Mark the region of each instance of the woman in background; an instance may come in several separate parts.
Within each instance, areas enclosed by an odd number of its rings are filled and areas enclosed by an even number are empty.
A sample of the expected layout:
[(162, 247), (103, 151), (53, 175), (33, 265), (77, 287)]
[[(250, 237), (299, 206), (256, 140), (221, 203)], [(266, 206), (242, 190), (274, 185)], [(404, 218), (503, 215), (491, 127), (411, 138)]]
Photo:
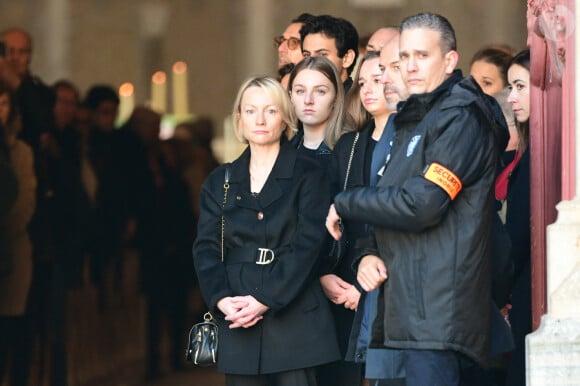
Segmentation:
[(318, 160), (323, 166), (328, 167), (332, 149), (340, 136), (344, 133), (351, 130), (345, 121), (344, 98), (344, 90), (338, 73), (334, 65), (323, 56), (305, 58), (295, 66), (288, 81), (288, 88), (291, 100), (300, 124), (303, 129), (293, 142), (297, 144), (299, 153)]
[[(353, 85), (347, 96), (347, 110), (355, 125), (357, 132), (344, 134), (334, 148), (340, 186), (348, 188), (358, 186), (374, 186), (380, 177), (378, 173), (385, 163), (390, 147), (394, 131), (393, 119), (396, 112), (396, 105), (402, 98), (406, 98), (406, 89), (400, 75), (392, 73), (391, 69), (381, 70), (379, 52), (371, 52), (363, 57), (354, 79)], [(366, 293), (357, 285), (355, 273), (352, 266), (357, 254), (355, 247), (357, 239), (365, 237), (372, 231), (364, 224), (354, 221), (345, 221), (343, 237), (347, 240), (347, 257), (342, 265), (341, 277), (355, 285), (344, 295), (344, 307), (357, 311), (350, 336), (346, 360), (366, 363), (364, 374), (372, 386), (387, 386), (404, 385), (404, 371), (398, 350), (369, 348), (370, 338), (370, 328), (376, 314), (378, 290)], [(398, 36), (393, 42), (389, 42), (381, 55), (398, 54), (397, 50), (391, 45), (398, 44)]]
[[(317, 161), (326, 170), (330, 180), (330, 188), (333, 193), (338, 190), (336, 178), (337, 174), (333, 169), (332, 148), (342, 133), (351, 130), (346, 124), (344, 103), (344, 89), (338, 72), (332, 62), (321, 56), (305, 58), (296, 65), (289, 78), (288, 88), (295, 111), (303, 130), (297, 145), (298, 153)], [(349, 283), (337, 275), (336, 256), (330, 256), (332, 240), (327, 233), (325, 239), (326, 245), (321, 254), (322, 265), (320, 269), (320, 281), (327, 297), (333, 303), (331, 307), (337, 329), (337, 336), (341, 350), (341, 357), (345, 355), (348, 336), (354, 313), (352, 310), (346, 310), (338, 301), (352, 285), (352, 277)], [(356, 384), (361, 378), (360, 365), (342, 360), (317, 368), (318, 384), (339, 386)]]
[(470, 67), (470, 73), (486, 94), (493, 96), (500, 92), (508, 85), (507, 78), (507, 67), (513, 55), (504, 50), (497, 48), (488, 46), (481, 49), (475, 53), (471, 60)]
[(518, 53), (511, 61), (508, 67), (508, 77), (510, 93), (507, 100), (511, 105), (516, 121), (516, 126), (519, 136), (518, 144), (511, 160), (497, 178), (495, 187), (496, 199), (502, 203), (505, 208), (505, 224), (511, 239), (512, 245), (511, 254), (514, 265), (514, 276), (509, 317), (515, 344), (515, 348), (509, 362), (506, 385), (525, 385), (525, 336), (532, 331), (531, 300), (531, 284), (530, 187), (529, 121), (530, 115), (530, 53), (528, 49)]

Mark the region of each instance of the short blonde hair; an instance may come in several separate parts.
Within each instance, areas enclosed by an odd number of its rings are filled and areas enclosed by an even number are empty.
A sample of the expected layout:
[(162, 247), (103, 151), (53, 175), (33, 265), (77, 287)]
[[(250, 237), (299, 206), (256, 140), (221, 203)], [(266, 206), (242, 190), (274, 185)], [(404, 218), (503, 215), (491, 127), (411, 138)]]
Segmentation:
[(246, 79), (242, 84), (239, 89), (234, 103), (232, 116), (233, 120), (234, 133), (238, 139), (243, 143), (248, 143), (247, 139), (243, 136), (243, 129), (240, 124), (241, 104), (245, 91), (251, 87), (257, 87), (263, 90), (273, 101), (275, 105), (279, 108), (282, 115), (282, 119), (286, 126), (284, 133), (287, 139), (292, 139), (297, 131), (297, 120), (294, 109), (291, 103), (287, 92), (276, 79), (266, 76), (259, 76)]

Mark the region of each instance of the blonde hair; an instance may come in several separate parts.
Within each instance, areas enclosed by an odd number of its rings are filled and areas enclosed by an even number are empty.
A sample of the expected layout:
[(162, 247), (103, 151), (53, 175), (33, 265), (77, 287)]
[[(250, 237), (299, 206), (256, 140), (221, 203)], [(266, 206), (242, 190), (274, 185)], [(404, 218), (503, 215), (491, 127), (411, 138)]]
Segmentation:
[(332, 149), (342, 134), (352, 130), (345, 120), (344, 94), (344, 90), (339, 73), (334, 64), (329, 60), (321, 55), (315, 57), (306, 57), (293, 68), (288, 84), (288, 89), (291, 94), (294, 81), (298, 73), (303, 70), (308, 69), (318, 71), (330, 80), (335, 90), (335, 98), (333, 107), (329, 117), (325, 132), (325, 143)]
[(249, 143), (243, 134), (243, 129), (240, 122), (241, 104), (243, 96), (246, 90), (252, 87), (257, 87), (261, 89), (271, 98), (275, 105), (279, 108), (282, 115), (282, 119), (286, 126), (284, 133), (287, 139), (293, 138), (297, 131), (297, 120), (294, 109), (291, 103), (288, 95), (286, 91), (276, 79), (268, 76), (259, 76), (246, 79), (239, 88), (233, 107), (233, 114), (232, 112), (234, 132), (237, 139), (244, 143)]

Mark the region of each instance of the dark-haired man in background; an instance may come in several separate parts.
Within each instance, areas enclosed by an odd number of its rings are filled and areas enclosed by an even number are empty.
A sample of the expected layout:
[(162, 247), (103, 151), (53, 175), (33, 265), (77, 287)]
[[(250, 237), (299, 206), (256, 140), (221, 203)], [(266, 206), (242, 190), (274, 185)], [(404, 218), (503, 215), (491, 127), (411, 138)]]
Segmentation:
[(327, 15), (321, 15), (312, 18), (305, 23), (300, 31), (300, 35), (302, 43), (302, 52), (304, 56), (325, 56), (335, 65), (339, 73), (346, 92), (349, 90), (353, 80), (349, 76), (354, 68), (358, 54), (358, 33), (355, 27), (348, 20)]

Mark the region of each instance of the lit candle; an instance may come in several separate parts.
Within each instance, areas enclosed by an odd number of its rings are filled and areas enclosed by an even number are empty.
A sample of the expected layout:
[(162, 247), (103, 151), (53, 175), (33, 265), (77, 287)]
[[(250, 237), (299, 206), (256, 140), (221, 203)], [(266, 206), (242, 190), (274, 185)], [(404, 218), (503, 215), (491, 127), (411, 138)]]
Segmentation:
[(117, 118), (117, 126), (121, 126), (128, 120), (132, 113), (135, 105), (134, 96), (134, 87), (132, 83), (127, 82), (122, 84), (119, 88), (119, 108)]
[(189, 112), (188, 105), (187, 70), (187, 66), (185, 62), (179, 61), (174, 64), (172, 69), (173, 71), (173, 113), (178, 117), (182, 117), (187, 116)]
[(151, 96), (150, 105), (151, 109), (163, 115), (166, 111), (166, 98), (167, 96), (166, 73), (162, 71), (158, 71), (153, 74), (152, 78), (151, 91)]

